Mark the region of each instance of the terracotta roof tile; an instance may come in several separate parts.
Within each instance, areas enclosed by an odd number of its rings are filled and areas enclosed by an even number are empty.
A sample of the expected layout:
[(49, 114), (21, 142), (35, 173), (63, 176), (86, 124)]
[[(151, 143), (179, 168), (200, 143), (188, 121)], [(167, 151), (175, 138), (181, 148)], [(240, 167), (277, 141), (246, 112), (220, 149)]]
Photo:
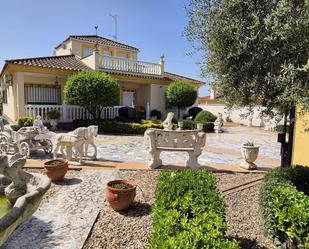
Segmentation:
[(76, 39), (94, 44), (98, 43), (99, 45), (103, 45), (107, 46), (120, 48), (125, 49), (137, 50), (138, 51), (139, 49), (129, 45), (112, 40), (100, 36), (94, 35), (70, 35), (69, 37), (56, 47), (56, 49), (62, 45), (65, 42), (71, 39), (71, 38)]
[(202, 96), (204, 97), (199, 97), (198, 100), (198, 104), (223, 104), (224, 102), (221, 96), (217, 96), (215, 99), (211, 99), (211, 97), (209, 96)]
[(64, 56), (57, 56), (39, 57), (27, 58), (8, 60), (4, 61), (7, 63), (10, 63), (19, 65), (34, 66), (40, 67), (47, 68), (61, 69), (78, 71), (85, 70), (91, 70), (91, 68), (90, 68), (74, 55), (66, 55)]
[(164, 73), (164, 78), (168, 80), (175, 81), (184, 81), (188, 82), (195, 83), (203, 84), (204, 82), (197, 80), (187, 77), (171, 73), (167, 72)]

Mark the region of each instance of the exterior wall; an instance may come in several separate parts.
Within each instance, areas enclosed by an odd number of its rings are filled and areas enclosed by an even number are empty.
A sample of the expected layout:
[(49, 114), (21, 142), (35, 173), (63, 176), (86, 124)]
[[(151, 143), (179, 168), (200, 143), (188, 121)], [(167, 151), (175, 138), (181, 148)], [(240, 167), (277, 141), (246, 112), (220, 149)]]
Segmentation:
[(62, 46), (57, 49), (56, 48), (54, 54), (58, 56), (64, 55), (68, 55), (72, 54), (72, 43), (73, 42), (69, 41), (65, 43), (65, 48)]
[(141, 106), (143, 106), (146, 111), (147, 106), (147, 102), (149, 102), (150, 105), (151, 92), (151, 88), (150, 85), (143, 85), (145, 86), (141, 86), (140, 91), (140, 97), (141, 103), (140, 101)]
[(16, 84), (13, 83), (13, 86), (9, 86), (7, 90), (7, 103), (4, 103), (3, 106), (3, 114), (12, 122), (16, 120), (16, 95)]
[[(65, 43), (66, 47), (67, 48), (60, 47), (56, 49), (55, 50), (55, 55), (64, 55), (73, 54), (78, 56), (82, 58), (84, 57), (83, 53), (83, 49), (86, 48), (90, 48), (94, 49), (95, 45), (90, 43), (74, 40), (72, 40)], [(127, 50), (115, 48), (111, 48), (100, 45), (98, 46), (99, 50), (99, 55), (103, 55), (105, 51), (111, 52), (112, 57), (113, 56), (117, 56), (119, 54), (126, 54), (128, 57), (128, 59), (133, 59), (137, 60), (137, 51), (133, 50)]]
[[(223, 104), (211, 104), (207, 105), (203, 104), (198, 105), (204, 110), (206, 110), (216, 115), (218, 115), (219, 111), (222, 115), (224, 120), (229, 116), (232, 120), (234, 122), (246, 125), (248, 124), (248, 118), (244, 117), (242, 117), (242, 115), (248, 113), (248, 112), (247, 108), (232, 109), (231, 112), (227, 110), (225, 105)], [(253, 126), (257, 126), (259, 127), (264, 126), (263, 121), (260, 116), (262, 109), (260, 106), (257, 106), (253, 108), (253, 117), (252, 124)]]
[[(308, 151), (309, 147), (309, 112), (304, 115), (300, 115), (300, 113), (296, 111), (296, 116), (295, 121), (296, 119), (294, 130), (293, 152), (292, 155), (292, 164), (294, 165), (298, 164), (309, 167), (309, 155)], [(299, 107), (298, 110), (299, 112)]]
[(161, 111), (164, 115), (166, 112), (166, 102), (165, 97), (166, 85), (163, 85), (151, 84), (150, 89), (150, 110), (151, 110), (155, 109)]

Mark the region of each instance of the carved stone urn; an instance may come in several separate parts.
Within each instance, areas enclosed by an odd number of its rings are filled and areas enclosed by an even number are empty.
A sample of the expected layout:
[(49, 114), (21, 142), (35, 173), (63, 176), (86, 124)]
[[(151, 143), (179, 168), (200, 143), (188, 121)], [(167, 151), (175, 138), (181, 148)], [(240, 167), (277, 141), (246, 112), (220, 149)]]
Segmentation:
[(243, 161), (241, 162), (240, 167), (250, 170), (257, 169), (257, 165), (254, 163), (256, 160), (258, 156), (259, 152), (259, 146), (254, 146), (254, 144), (243, 144), (241, 147), (241, 153)]
[(55, 131), (56, 129), (57, 131), (58, 119), (49, 119), (49, 122), (51, 126), (51, 130)]

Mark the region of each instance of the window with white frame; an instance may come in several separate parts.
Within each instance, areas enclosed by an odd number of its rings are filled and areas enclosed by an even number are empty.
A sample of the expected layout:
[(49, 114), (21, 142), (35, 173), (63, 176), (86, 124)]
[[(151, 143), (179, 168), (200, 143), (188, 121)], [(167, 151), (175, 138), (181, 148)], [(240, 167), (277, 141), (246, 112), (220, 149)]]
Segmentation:
[(25, 88), (25, 103), (28, 104), (35, 104), (52, 105), (56, 105), (61, 104), (61, 90), (60, 86), (38, 85), (40, 86), (32, 85), (26, 85)]
[(83, 48), (83, 57), (89, 56), (93, 54), (93, 48)]

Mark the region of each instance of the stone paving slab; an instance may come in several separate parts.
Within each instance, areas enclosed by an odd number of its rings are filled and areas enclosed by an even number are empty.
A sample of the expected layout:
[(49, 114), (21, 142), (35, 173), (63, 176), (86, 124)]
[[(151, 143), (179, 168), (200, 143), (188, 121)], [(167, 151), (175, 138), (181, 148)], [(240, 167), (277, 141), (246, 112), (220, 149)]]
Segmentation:
[(82, 170), (76, 177), (77, 184), (62, 187), (59, 191), (45, 202), (26, 223), (22, 225), (13, 233), (11, 237), (0, 249), (81, 249), (96, 219), (100, 209), (104, 201), (104, 187), (107, 181), (117, 178), (117, 170), (102, 171), (92, 170)]

